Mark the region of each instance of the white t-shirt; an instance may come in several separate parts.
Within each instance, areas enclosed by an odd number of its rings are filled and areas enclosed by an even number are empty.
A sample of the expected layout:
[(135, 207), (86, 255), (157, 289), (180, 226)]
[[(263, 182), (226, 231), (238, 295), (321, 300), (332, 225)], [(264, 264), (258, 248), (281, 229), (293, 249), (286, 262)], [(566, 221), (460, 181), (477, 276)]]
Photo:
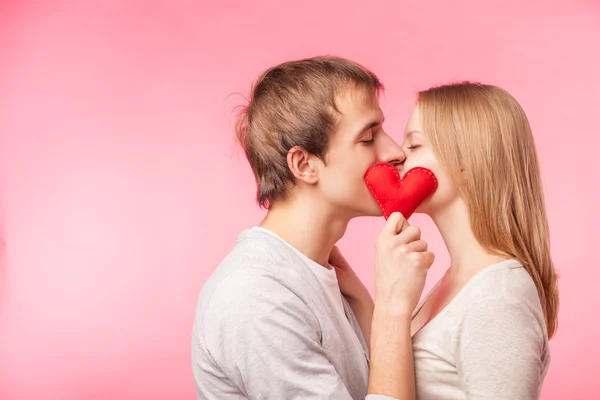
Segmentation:
[[(361, 344), (345, 314), (342, 297), (334, 267), (326, 268), (307, 257), (284, 240), (279, 236), (267, 229), (257, 226), (252, 228), (266, 232), (276, 237), (288, 246), (302, 258), (310, 268), (321, 284), (328, 299), (333, 306), (336, 314), (332, 316), (336, 321), (336, 325), (351, 336), (356, 339), (353, 344), (356, 346), (357, 351), (363, 352)], [(366, 360), (361, 367), (364, 373), (368, 376), (368, 366)]]
[[(515, 260), (506, 260), (483, 269), (468, 281), (462, 289), (442, 311), (413, 336), (413, 345), (417, 400), (489, 400), (531, 400), (538, 399), (550, 362), (550, 351), (543, 312), (534, 282), (521, 263)], [(427, 299), (439, 284), (438, 282), (414, 313), (416, 315)]]

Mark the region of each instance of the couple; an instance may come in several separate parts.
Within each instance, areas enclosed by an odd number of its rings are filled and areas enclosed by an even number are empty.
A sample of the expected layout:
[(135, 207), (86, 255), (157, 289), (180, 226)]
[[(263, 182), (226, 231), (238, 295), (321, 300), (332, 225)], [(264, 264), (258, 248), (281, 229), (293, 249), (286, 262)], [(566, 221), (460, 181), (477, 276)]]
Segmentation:
[[(403, 146), (397, 145), (383, 129), (384, 117), (377, 100), (383, 86), (373, 73), (352, 61), (334, 57), (318, 57), (284, 63), (266, 70), (255, 83), (250, 101), (239, 117), (236, 130), (257, 181), (257, 201), (269, 211), (260, 225), (240, 233), (238, 241), (204, 286), (199, 297), (192, 338), (193, 371), (198, 399), (333, 399), (337, 400), (414, 399), (537, 399), (550, 361), (548, 340), (557, 330), (558, 288), (549, 247), (549, 236), (539, 168), (533, 138), (526, 116), (514, 97), (498, 87), (468, 83), (446, 85), (420, 92), (405, 131)], [(447, 272), (417, 308), (432, 257), (416, 226), (410, 226), (399, 212), (391, 215), (377, 238), (374, 264), (375, 302), (335, 245), (353, 217), (382, 215), (363, 180), (367, 168), (377, 162), (389, 162), (403, 174), (417, 165), (430, 169), (438, 177), (438, 190), (416, 210), (430, 216), (438, 227), (452, 259)]]

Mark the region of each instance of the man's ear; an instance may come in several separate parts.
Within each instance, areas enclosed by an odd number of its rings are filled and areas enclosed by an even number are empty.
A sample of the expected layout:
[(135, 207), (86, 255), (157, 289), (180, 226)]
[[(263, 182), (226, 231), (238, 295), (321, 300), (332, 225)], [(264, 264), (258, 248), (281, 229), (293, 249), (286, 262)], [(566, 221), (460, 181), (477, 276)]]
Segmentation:
[(287, 158), (288, 167), (296, 179), (304, 182), (308, 184), (316, 184), (318, 181), (318, 173), (316, 168), (317, 157), (309, 153), (301, 147), (295, 146), (288, 151)]

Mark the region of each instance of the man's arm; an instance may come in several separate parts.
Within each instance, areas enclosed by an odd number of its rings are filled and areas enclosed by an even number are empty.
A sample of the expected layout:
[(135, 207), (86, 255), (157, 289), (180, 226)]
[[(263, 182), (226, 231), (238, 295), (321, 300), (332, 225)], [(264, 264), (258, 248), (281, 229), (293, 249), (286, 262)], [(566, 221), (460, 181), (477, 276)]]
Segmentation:
[(370, 353), (371, 357), (368, 394), (385, 394), (400, 399), (415, 400), (415, 390), (412, 342), (410, 332), (410, 315), (400, 312), (395, 312), (384, 305), (376, 305), (372, 322), (371, 345)]
[(375, 308), (371, 332), (371, 365), (368, 394), (382, 394), (403, 400), (415, 400), (415, 390), (414, 367), (410, 327), (411, 315), (417, 304), (424, 287), (427, 273), (434, 260), (433, 254), (427, 251), (427, 244), (422, 240), (419, 228), (409, 225), (403, 216), (396, 212), (390, 216), (377, 240), (375, 258)]
[(315, 399), (352, 400), (343, 382), (328, 359), (320, 343), (318, 323), (304, 302), (278, 283), (262, 277), (244, 276), (243, 280), (229, 276), (216, 290), (204, 320), (204, 326), (206, 346), (219, 367), (248, 399)]

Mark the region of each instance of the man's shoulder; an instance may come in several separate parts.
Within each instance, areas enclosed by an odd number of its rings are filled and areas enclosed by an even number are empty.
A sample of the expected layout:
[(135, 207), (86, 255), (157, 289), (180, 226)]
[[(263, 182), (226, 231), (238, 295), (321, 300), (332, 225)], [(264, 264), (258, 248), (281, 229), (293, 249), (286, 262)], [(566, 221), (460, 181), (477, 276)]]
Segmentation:
[(289, 262), (289, 257), (290, 251), (284, 243), (272, 235), (257, 229), (247, 229), (239, 233), (237, 240), (234, 246), (219, 264), (213, 275), (237, 269), (243, 269), (277, 270), (283, 265)]
[(249, 329), (260, 324), (280, 323), (284, 315), (293, 315), (295, 319), (292, 324), (299, 322), (317, 327), (314, 306), (310, 305), (311, 292), (305, 281), (300, 268), (293, 264), (298, 262), (290, 253), (285, 246), (281, 246), (268, 235), (263, 235), (259, 232), (242, 233), (234, 248), (227, 254), (204, 284), (199, 295), (195, 315), (195, 324), (197, 332), (200, 336), (210, 335), (223, 329), (235, 326), (245, 326)]
[(266, 237), (256, 233), (251, 230), (247, 230), (240, 233), (237, 241), (233, 247), (219, 263), (215, 269), (204, 283), (200, 292), (200, 297), (208, 297), (213, 298), (217, 292), (226, 294), (223, 298), (232, 300), (251, 295), (256, 291), (248, 291), (250, 283), (256, 287), (273, 286), (273, 281), (286, 265), (286, 261), (281, 255), (278, 248)]
[(221, 277), (215, 284), (210, 294), (210, 308), (217, 308), (231, 306), (244, 307), (251, 302), (264, 301), (272, 302), (276, 298), (294, 298), (293, 292), (280, 282), (277, 276), (267, 269), (262, 269), (254, 265), (250, 265), (241, 268), (237, 268), (231, 271), (226, 275)]
[(226, 268), (222, 271), (218, 269), (207, 281), (201, 291), (196, 312), (196, 317), (202, 325), (227, 324), (257, 321), (279, 309), (285, 308), (292, 312), (310, 312), (307, 305), (300, 299), (294, 289), (282, 281), (281, 277), (268, 268), (261, 268), (260, 263), (234, 265), (233, 268)]

